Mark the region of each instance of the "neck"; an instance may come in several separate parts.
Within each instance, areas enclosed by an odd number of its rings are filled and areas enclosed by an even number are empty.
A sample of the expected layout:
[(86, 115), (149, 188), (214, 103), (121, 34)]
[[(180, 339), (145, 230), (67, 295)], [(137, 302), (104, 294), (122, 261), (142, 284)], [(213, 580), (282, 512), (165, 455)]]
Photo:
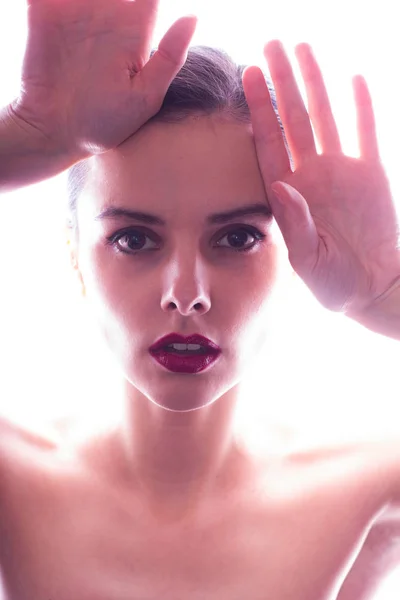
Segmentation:
[(243, 457), (233, 435), (233, 424), (237, 402), (237, 387), (208, 406), (187, 412), (180, 412), (167, 410), (153, 403), (136, 389), (127, 383), (125, 391), (124, 418), (119, 435), (127, 479), (144, 499), (152, 514), (162, 520), (184, 520), (200, 510), (210, 499), (233, 485), (238, 476), (239, 464), (243, 464)]

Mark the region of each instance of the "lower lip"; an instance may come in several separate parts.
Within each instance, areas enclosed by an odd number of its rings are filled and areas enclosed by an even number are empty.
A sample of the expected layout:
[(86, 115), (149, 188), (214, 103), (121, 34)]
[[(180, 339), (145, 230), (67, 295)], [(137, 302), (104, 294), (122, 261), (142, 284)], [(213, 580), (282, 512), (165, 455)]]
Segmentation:
[(198, 373), (203, 371), (215, 363), (221, 353), (222, 352), (214, 352), (206, 354), (180, 355), (163, 350), (159, 350), (157, 351), (150, 351), (151, 356), (160, 364), (168, 370), (177, 373), (190, 373), (188, 374)]

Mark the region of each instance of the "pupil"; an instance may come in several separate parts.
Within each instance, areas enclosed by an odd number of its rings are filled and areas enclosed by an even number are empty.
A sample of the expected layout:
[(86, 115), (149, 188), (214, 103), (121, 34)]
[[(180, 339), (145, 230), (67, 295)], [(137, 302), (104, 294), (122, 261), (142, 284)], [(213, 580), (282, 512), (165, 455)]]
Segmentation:
[(133, 244), (140, 245), (140, 240), (138, 243), (138, 237), (139, 239), (144, 236), (143, 235), (139, 233), (130, 233), (128, 236), (128, 233), (125, 237), (127, 244), (130, 249), (137, 250), (138, 248), (136, 247), (132, 247), (135, 245)]
[[(238, 244), (234, 242), (233, 245), (236, 246), (240, 246), (244, 243), (245, 243), (248, 233), (247, 232), (243, 230), (238, 230), (243, 232), (240, 234), (239, 232), (239, 234), (235, 232), (230, 234), (230, 241), (229, 239), (230, 243), (232, 239), (236, 239), (239, 238), (239, 242)], [(240, 240), (241, 236), (243, 238), (244, 236), (244, 241), (242, 238), (242, 243)]]

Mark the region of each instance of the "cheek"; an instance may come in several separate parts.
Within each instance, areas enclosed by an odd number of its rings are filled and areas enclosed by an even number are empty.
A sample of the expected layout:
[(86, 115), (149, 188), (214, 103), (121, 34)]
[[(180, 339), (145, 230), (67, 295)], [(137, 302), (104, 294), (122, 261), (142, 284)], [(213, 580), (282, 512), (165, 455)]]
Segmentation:
[(277, 244), (271, 244), (267, 249), (267, 251), (262, 253), (246, 268), (243, 288), (243, 292), (251, 299), (254, 305), (254, 310), (257, 311), (262, 308), (274, 292), (279, 279), (281, 255)]
[(111, 333), (119, 328), (120, 324), (126, 320), (126, 306), (130, 295), (129, 291), (120, 279), (119, 271), (113, 263), (114, 261), (106, 260), (101, 251), (98, 251), (94, 248), (88, 250), (86, 254), (80, 258), (80, 266), (86, 292), (86, 302), (89, 307), (89, 311), (90, 315), (108, 342), (110, 337)]
[(93, 315), (104, 339), (114, 354), (128, 357), (132, 351), (142, 340), (144, 319), (151, 318), (149, 314), (149, 290), (143, 290), (143, 286), (137, 279), (130, 276), (126, 269), (122, 269), (116, 260), (103, 260), (98, 256), (94, 256), (89, 273), (88, 290), (88, 299), (92, 306)]
[(120, 264), (117, 259), (118, 257), (113, 257), (107, 249), (106, 250), (100, 242), (90, 247), (88, 247), (80, 262), (82, 266), (83, 275), (88, 295), (98, 302), (102, 302), (106, 305), (113, 305), (120, 296), (121, 298), (121, 292), (124, 288), (124, 279), (126, 283), (126, 274), (122, 273)]
[(246, 315), (241, 315), (247, 321), (253, 340), (255, 336), (259, 338), (257, 344), (261, 343), (271, 334), (281, 312), (281, 302), (285, 287), (287, 266), (288, 262), (284, 252), (276, 244), (269, 248), (268, 253), (264, 253), (260, 259), (248, 273), (248, 276), (242, 286), (241, 297), (241, 305), (246, 308)]

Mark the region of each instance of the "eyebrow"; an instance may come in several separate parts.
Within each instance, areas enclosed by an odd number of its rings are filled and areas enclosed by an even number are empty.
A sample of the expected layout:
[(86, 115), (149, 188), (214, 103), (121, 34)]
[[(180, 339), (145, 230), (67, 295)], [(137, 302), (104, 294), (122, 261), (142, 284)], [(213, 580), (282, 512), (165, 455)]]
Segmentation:
[[(218, 224), (225, 223), (237, 218), (250, 215), (258, 215), (270, 219), (273, 215), (271, 208), (266, 203), (262, 204), (258, 203), (241, 207), (225, 212), (217, 213), (208, 215), (206, 219), (207, 224)], [(135, 211), (123, 207), (113, 206), (108, 207), (95, 217), (95, 220), (126, 218), (131, 220), (140, 221), (149, 224), (166, 226), (167, 224), (165, 220), (153, 214)]]

